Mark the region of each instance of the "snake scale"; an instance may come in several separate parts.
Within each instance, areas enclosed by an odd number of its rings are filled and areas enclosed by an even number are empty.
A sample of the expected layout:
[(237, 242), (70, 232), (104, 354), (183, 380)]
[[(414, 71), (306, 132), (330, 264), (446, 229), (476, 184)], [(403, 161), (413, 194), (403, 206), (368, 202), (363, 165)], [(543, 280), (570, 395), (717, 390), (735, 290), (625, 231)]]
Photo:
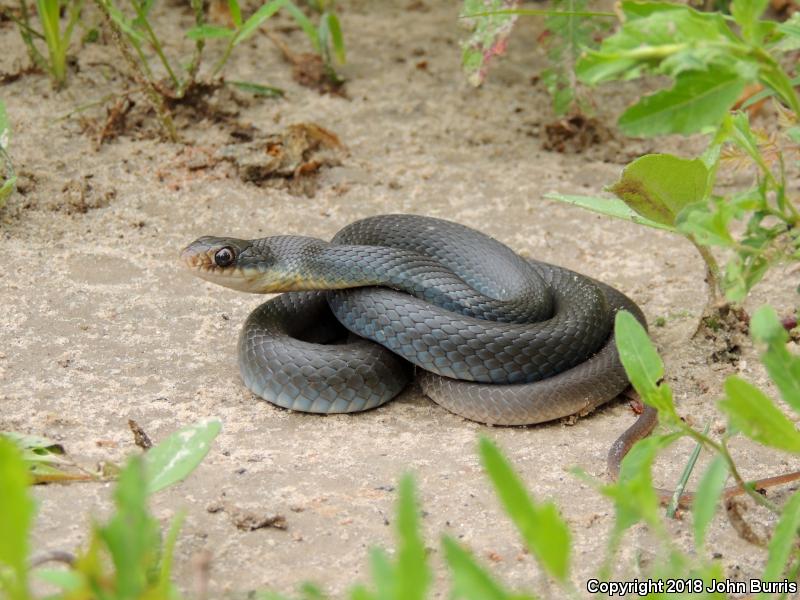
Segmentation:
[(239, 290), (258, 293), (285, 292), (259, 306), (248, 317), (239, 338), (239, 367), (246, 386), (255, 394), (286, 409), (319, 413), (355, 412), (377, 407), (396, 396), (409, 382), (414, 364), (423, 393), (450, 411), (477, 422), (508, 425), (532, 424), (588, 412), (619, 394), (629, 384), (616, 351), (612, 330), (614, 314), (624, 308), (645, 324), (644, 315), (632, 300), (608, 285), (557, 266), (522, 258), (498, 241), (473, 229), (445, 220), (415, 215), (382, 215), (356, 221), (338, 232), (330, 242), (299, 236), (278, 236), (249, 240), (226, 237), (201, 237), (183, 250), (182, 260), (195, 274), (207, 280)]

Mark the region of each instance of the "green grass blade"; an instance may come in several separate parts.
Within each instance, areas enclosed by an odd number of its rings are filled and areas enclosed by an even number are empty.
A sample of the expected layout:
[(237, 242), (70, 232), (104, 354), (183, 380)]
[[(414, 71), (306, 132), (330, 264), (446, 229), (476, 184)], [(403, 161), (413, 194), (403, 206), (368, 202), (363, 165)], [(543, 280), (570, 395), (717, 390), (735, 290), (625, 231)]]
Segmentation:
[(681, 73), (671, 89), (659, 91), (642, 98), (620, 116), (618, 123), (620, 128), (626, 135), (648, 137), (677, 133), (682, 134), (690, 134), (700, 132), (707, 127), (717, 127), (743, 92), (747, 81), (734, 72), (726, 72), (720, 68), (707, 71), (696, 71)]
[(284, 6), (285, 6), (288, 0), (271, 0), (263, 5), (252, 15), (244, 22), (233, 41), (233, 45), (237, 45), (249, 38), (262, 24)]
[(481, 438), (480, 445), (480, 452), (484, 466), (505, 509), (521, 534), (528, 548), (547, 572), (562, 583), (566, 583), (569, 572), (570, 554), (570, 533), (566, 524), (559, 514), (554, 504), (549, 502), (539, 504), (533, 502), (521, 481), (499, 449), (489, 439)]
[(322, 46), (320, 42), (320, 37), (316, 27), (314, 25), (301, 9), (291, 0), (287, 0), (286, 5), (286, 9), (293, 17), (298, 24), (303, 30), (316, 53), (321, 53), (323, 50)]
[(165, 488), (185, 478), (197, 467), (209, 451), (211, 443), (218, 434), (221, 428), (220, 421), (212, 420), (192, 425), (174, 433), (162, 442), (148, 451), (146, 455), (146, 461), (148, 477), (148, 492), (153, 493)]
[[(682, 472), (670, 502), (667, 507), (666, 512), (668, 518), (675, 518), (680, 499), (683, 494), (689, 479), (698, 459), (703, 446), (701, 442), (697, 442)], [(709, 421), (704, 428), (703, 435), (707, 435), (710, 427)]]
[(242, 26), (242, 22), (241, 9), (238, 0), (228, 0), (229, 9), (234, 26), (238, 29)]
[(133, 456), (128, 462), (125, 468), (121, 471), (115, 491), (116, 512), (107, 525), (99, 528), (99, 535), (107, 547), (115, 567), (115, 590), (117, 598), (140, 598), (147, 588), (150, 574), (156, 569), (159, 557), (160, 541), (160, 531), (158, 523), (148, 512), (147, 501), (147, 480), (142, 456)]
[(703, 549), (707, 529), (716, 511), (718, 502), (728, 475), (728, 465), (723, 456), (717, 456), (709, 465), (699, 483), (695, 495), (692, 505), (693, 523), (695, 546), (698, 553)]
[(174, 555), (174, 551), (178, 536), (186, 515), (185, 511), (181, 511), (173, 519), (164, 541), (164, 548), (162, 554), (157, 587), (157, 592), (160, 598), (168, 599), (174, 595), (174, 587), (172, 581), (172, 567)]
[(327, 13), (327, 25), (330, 32), (331, 42), (335, 57), (340, 64), (345, 64), (346, 60), (346, 54), (343, 35), (339, 19), (335, 13)]
[(245, 92), (251, 93), (257, 96), (274, 97), (281, 97), (285, 95), (284, 90), (276, 87), (259, 84), (253, 82), (241, 81), (226, 80), (225, 83)]
[(26, 466), (22, 459), (19, 449), (11, 441), (0, 436), (0, 478), (2, 493), (0, 493), (0, 569), (0, 592), (4, 591), (8, 600), (25, 600), (29, 598), (28, 589), (27, 566), (29, 545), (28, 538), (35, 509), (28, 490), (30, 481)]
[(206, 24), (189, 29), (185, 34), (187, 38), (192, 40), (205, 39), (210, 39), (229, 38), (235, 34), (235, 31), (226, 27)]

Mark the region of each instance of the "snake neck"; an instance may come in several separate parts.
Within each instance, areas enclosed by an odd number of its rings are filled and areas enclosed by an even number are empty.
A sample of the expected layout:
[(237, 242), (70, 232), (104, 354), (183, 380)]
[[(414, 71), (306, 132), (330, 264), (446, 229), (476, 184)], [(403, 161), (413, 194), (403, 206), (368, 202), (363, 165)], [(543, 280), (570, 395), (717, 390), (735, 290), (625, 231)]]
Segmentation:
[(543, 318), (541, 307), (534, 307), (526, 295), (508, 300), (498, 300), (480, 293), (436, 259), (404, 249), (383, 246), (330, 244), (316, 240), (307, 240), (301, 252), (296, 244), (286, 256), (285, 272), (292, 274), (288, 279), (298, 285), (290, 290), (336, 290), (372, 286), (381, 286), (404, 292), (447, 310), (492, 321), (526, 322)]

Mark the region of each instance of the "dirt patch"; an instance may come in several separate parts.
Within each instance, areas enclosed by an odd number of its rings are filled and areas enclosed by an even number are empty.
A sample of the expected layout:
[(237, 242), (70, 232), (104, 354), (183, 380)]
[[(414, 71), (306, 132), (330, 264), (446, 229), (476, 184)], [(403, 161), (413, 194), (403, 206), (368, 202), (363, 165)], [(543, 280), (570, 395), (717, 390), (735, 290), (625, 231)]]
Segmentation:
[[(410, 387), (395, 401), (363, 415), (322, 417), (286, 412), (256, 399), (239, 382), (235, 342), (245, 318), (263, 299), (203, 283), (179, 267), (179, 249), (200, 235), (260, 236), (296, 233), (328, 239), (348, 222), (374, 214), (402, 212), (449, 218), (497, 237), (525, 255), (570, 267), (620, 288), (640, 304), (651, 322), (662, 316), (664, 326), (651, 328), (682, 414), (698, 424), (725, 425), (714, 408), (724, 377), (735, 372), (774, 395), (754, 350), (745, 344), (736, 364), (710, 362), (711, 343), (690, 340), (705, 301), (702, 263), (690, 245), (674, 237), (542, 199), (546, 192), (601, 194), (631, 156), (656, 149), (688, 156), (702, 149), (702, 139), (623, 140), (619, 147), (603, 142), (578, 155), (542, 150), (541, 126), (553, 120), (548, 96), (529, 79), (542, 66), (527, 40), (536, 39), (536, 20), (525, 21), (482, 89), (471, 89), (460, 72), (458, 6), (444, 3), (351, 1), (342, 15), (350, 63), (344, 70), (350, 100), (299, 86), (273, 43), (263, 35), (253, 36), (234, 54), (227, 76), (286, 89), (285, 99), (255, 99), (222, 108), (238, 112), (235, 125), (200, 117), (181, 131), (185, 144), (169, 144), (130, 128), (99, 146), (75, 118), (55, 118), (108, 94), (118, 80), (106, 62), (114, 48), (94, 43), (80, 51), (69, 88), (55, 93), (43, 75), (27, 74), (0, 87), (14, 130), (11, 151), (26, 187), (0, 211), (0, 290), (4, 308), (0, 317), (0, 428), (48, 435), (84, 464), (119, 459), (137, 449), (126, 422), (133, 418), (155, 442), (186, 424), (208, 416), (223, 420), (223, 431), (204, 462), (188, 481), (155, 495), (151, 506), (164, 524), (180, 509), (188, 511), (174, 564), (180, 585), (192, 590), (198, 569), (207, 574), (210, 597), (267, 587), (287, 593), (307, 579), (338, 595), (367, 574), (369, 546), (391, 546), (397, 482), (404, 471), (415, 475), (425, 513), (423, 524), (442, 594), (447, 578), (437, 539), (443, 531), (472, 548), (511, 588), (549, 590), (491, 491), (475, 453), (478, 436), (489, 436), (505, 450), (536, 497), (556, 501), (573, 532), (576, 586), (597, 570), (613, 519), (612, 505), (568, 471), (575, 465), (602, 479), (608, 446), (636, 418), (624, 403), (612, 404), (570, 426), (558, 423), (526, 428), (486, 428), (446, 412)], [(311, 122), (335, 133), (350, 153), (339, 164), (319, 171), (314, 198), (245, 182), (212, 157), (238, 127), (276, 133), (293, 124)], [(39, 517), (33, 543), (37, 551), (73, 550), (84, 542), (90, 515), (101, 518), (111, 509), (110, 483), (37, 487)], [(706, 546), (729, 573), (744, 579), (760, 574), (766, 552), (743, 541), (721, 513), (715, 521)], [(754, 478), (799, 468), (796, 461), (737, 439), (731, 448), (745, 477)], [(246, 532), (205, 508), (223, 493), (257, 516), (287, 515), (289, 532), (269, 527)], [(768, 302), (787, 315), (797, 298), (780, 268), (756, 288), (747, 308)], [(188, 14), (158, 5), (156, 20), (171, 53), (192, 52), (182, 33), (192, 22)], [(652, 557), (645, 532), (634, 530), (625, 540), (618, 570), (633, 573)], [(14, 72), (26, 57), (12, 23), (0, 23), (0, 72)], [(598, 118), (608, 125), (641, 86), (634, 84), (597, 93)], [(657, 484), (673, 485), (691, 448), (679, 443), (656, 465)], [(678, 543), (688, 545), (692, 524), (687, 520), (668, 524)], [(151, 128), (150, 115), (136, 107), (127, 116)], [(284, 31), (291, 48), (302, 48), (302, 32)], [(747, 518), (770, 527), (770, 517), (748, 512)], [(104, 108), (81, 114), (104, 120)], [(771, 494), (779, 503), (793, 487)]]

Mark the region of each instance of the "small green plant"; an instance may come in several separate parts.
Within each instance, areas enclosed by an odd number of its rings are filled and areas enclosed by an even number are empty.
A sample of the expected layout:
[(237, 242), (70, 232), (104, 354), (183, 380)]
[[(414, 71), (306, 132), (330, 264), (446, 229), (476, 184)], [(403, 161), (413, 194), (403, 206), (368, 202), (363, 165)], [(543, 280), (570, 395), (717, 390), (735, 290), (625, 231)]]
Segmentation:
[[(2, 9), (2, 14), (16, 22), (32, 63), (49, 74), (56, 89), (65, 86), (67, 75), (67, 55), (74, 29), (80, 18), (84, 0), (36, 0), (36, 9), (42, 29), (41, 33), (35, 30), (32, 25), (27, 3), (21, 0), (19, 14), (14, 13), (9, 9)], [(34, 40), (43, 40), (47, 49), (46, 54), (39, 50)], [(66, 23), (62, 28), (62, 13), (66, 15)]]
[(796, 117), (800, 117), (800, 101), (791, 78), (781, 65), (780, 58), (782, 54), (800, 47), (800, 14), (782, 24), (760, 19), (768, 4), (768, 0), (731, 0), (731, 18), (718, 12), (700, 12), (684, 4), (626, 1), (621, 4), (624, 21), (615, 34), (605, 39), (598, 50), (587, 50), (576, 66), (577, 76), (589, 86), (611, 81), (625, 81), (651, 74), (666, 76), (674, 81), (671, 88), (642, 97), (621, 115), (617, 124), (626, 135), (651, 136), (673, 133), (689, 134), (718, 127), (737, 102), (748, 84), (760, 83), (792, 111)]
[[(772, 265), (784, 262), (800, 260), (800, 216), (797, 197), (788, 185), (784, 169), (784, 156), (798, 153), (798, 127), (792, 113), (785, 112), (787, 125), (782, 134), (772, 137), (751, 129), (746, 113), (723, 115), (722, 123), (705, 153), (697, 159), (686, 159), (666, 154), (645, 155), (626, 166), (620, 179), (609, 188), (619, 199), (549, 194), (549, 198), (571, 203), (608, 215), (683, 235), (695, 246), (705, 262), (709, 294), (705, 317), (712, 317), (722, 295), (734, 303), (741, 302)], [(735, 162), (756, 168), (755, 182), (749, 189), (726, 195), (713, 194), (720, 164)], [(719, 247), (730, 251), (730, 259), (722, 270), (710, 248)]]
[(4, 103), (0, 100), (0, 209), (4, 205), (7, 199), (15, 189), (16, 177), (12, 162), (8, 153), (8, 148), (10, 140), (10, 128)]
[(197, 26), (187, 32), (188, 37), (195, 40), (228, 39), (222, 55), (210, 73), (212, 77), (219, 74), (227, 62), (234, 48), (250, 37), (266, 20), (283, 8), (289, 13), (304, 32), (315, 52), (320, 55), (331, 76), (338, 79), (333, 68), (334, 59), (342, 65), (345, 61), (345, 47), (340, 22), (335, 11), (335, 2), (320, 0), (311, 4), (312, 8), (320, 14), (317, 26), (292, 0), (271, 0), (263, 5), (247, 19), (243, 20), (240, 6), (237, 0), (229, 0), (229, 6), (233, 27), (227, 27), (206, 24)]
[(473, 34), (463, 44), (462, 67), (473, 85), (480, 85), (487, 75), (490, 62), (494, 57), (505, 52), (508, 38), (519, 16), (545, 16), (545, 30), (539, 39), (546, 50), (549, 66), (541, 72), (541, 78), (553, 100), (553, 108), (556, 115), (585, 110), (588, 106), (577, 77), (575, 68), (578, 58), (585, 49), (597, 47), (597, 38), (606, 30), (615, 13), (588, 11), (588, 0), (553, 0), (550, 9), (519, 8), (519, 0), (464, 0), (461, 17), (472, 24)]
[[(343, 63), (345, 58), (344, 43), (340, 24), (331, 2), (320, 4), (323, 9), (318, 24), (314, 24), (292, 0), (268, 0), (245, 19), (238, 0), (229, 0), (228, 5), (233, 26), (228, 27), (206, 23), (202, 0), (191, 0), (195, 23), (184, 35), (195, 42), (193, 56), (184, 67), (176, 67), (177, 61), (168, 57), (151, 21), (152, 0), (130, 0), (132, 15), (126, 14), (114, 0), (95, 0), (105, 15), (113, 37), (123, 56), (131, 68), (134, 78), (144, 89), (161, 122), (162, 127), (168, 139), (178, 142), (178, 136), (169, 106), (184, 102), (193, 102), (226, 83), (247, 92), (262, 96), (281, 96), (283, 91), (275, 87), (247, 81), (226, 81), (220, 77), (234, 49), (255, 34), (264, 23), (282, 9), (290, 13), (306, 34), (315, 50), (322, 56), (331, 73), (335, 74), (331, 66), (332, 56)], [(207, 42), (220, 39), (227, 40), (221, 55), (202, 81), (200, 78), (202, 61)], [(166, 75), (166, 83), (156, 78), (154, 65), (159, 65)], [(154, 57), (151, 62), (150, 51)]]
[(171, 578), (172, 557), (182, 519), (180, 515), (174, 519), (163, 541), (157, 519), (151, 515), (147, 507), (149, 496), (185, 478), (199, 465), (220, 429), (219, 421), (208, 421), (182, 429), (151, 449), (143, 456), (132, 456), (120, 472), (114, 496), (116, 511), (107, 522), (94, 524), (87, 545), (70, 563), (66, 569), (32, 568), (29, 564), (29, 534), (35, 511), (35, 504), (28, 491), (31, 482), (31, 439), (20, 448), (20, 436), (0, 435), (0, 531), (0, 595), (11, 600), (32, 600), (31, 583), (32, 578), (54, 585), (61, 592), (48, 598), (65, 600), (83, 598), (172, 600), (180, 596)]

